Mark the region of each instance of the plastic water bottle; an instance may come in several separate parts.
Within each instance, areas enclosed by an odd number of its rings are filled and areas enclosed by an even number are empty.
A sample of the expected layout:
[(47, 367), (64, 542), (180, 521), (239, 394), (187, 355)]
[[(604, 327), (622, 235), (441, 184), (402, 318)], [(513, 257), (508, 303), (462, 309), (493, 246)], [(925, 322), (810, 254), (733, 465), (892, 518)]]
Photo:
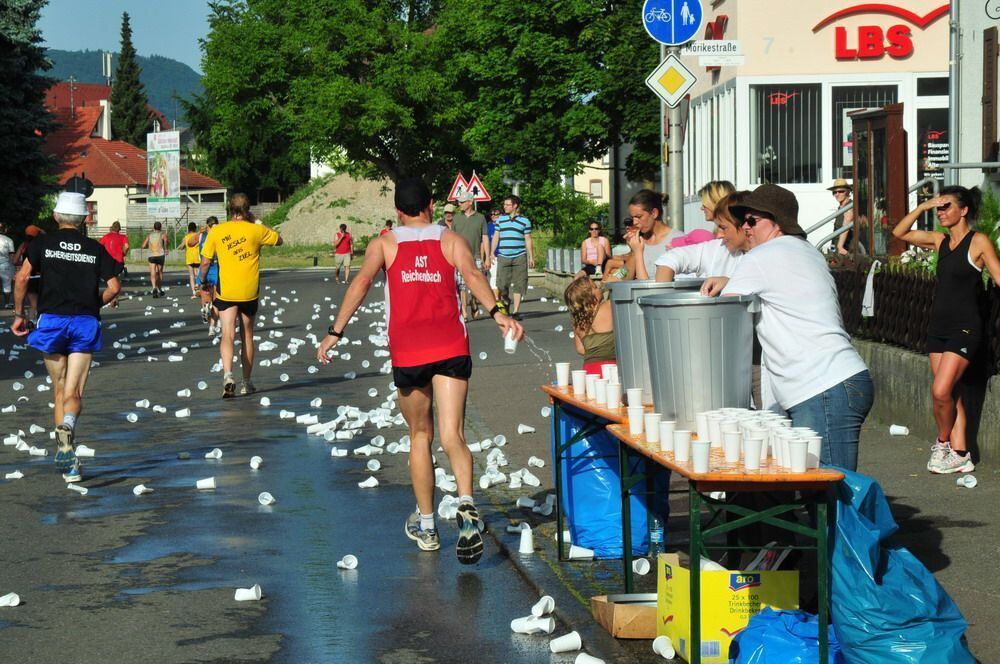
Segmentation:
[(654, 560), (663, 550), (663, 524), (659, 517), (655, 515), (651, 515), (649, 531), (649, 554)]

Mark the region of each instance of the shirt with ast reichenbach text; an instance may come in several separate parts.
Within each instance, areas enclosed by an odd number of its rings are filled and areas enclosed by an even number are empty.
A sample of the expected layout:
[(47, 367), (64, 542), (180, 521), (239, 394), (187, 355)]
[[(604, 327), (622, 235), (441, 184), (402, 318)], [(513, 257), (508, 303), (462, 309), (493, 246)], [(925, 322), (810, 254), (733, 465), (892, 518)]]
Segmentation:
[(28, 247), (26, 257), (32, 267), (33, 274), (41, 274), (41, 280), (38, 310), (40, 314), (81, 315), (98, 317), (101, 306), (100, 283), (118, 275), (118, 264), (98, 241), (86, 237), (76, 230), (62, 228), (35, 238)]
[(219, 283), (217, 287), (217, 298), (229, 302), (247, 302), (257, 299), (259, 295), (259, 263), (261, 246), (273, 246), (277, 244), (279, 237), (278, 233), (264, 225), (242, 220), (231, 220), (214, 226), (210, 229), (201, 251), (203, 258), (217, 257), (219, 268)]

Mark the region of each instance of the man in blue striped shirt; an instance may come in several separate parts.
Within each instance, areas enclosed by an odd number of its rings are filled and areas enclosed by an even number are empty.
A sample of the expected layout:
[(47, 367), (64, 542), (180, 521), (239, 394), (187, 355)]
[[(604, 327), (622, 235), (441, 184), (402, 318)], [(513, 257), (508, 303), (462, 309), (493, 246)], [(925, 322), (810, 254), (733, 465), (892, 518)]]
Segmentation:
[(505, 214), (497, 219), (490, 252), (496, 256), (497, 264), (497, 287), (503, 299), (511, 303), (510, 315), (517, 320), (522, 320), (519, 312), (521, 301), (527, 289), (528, 277), (528, 269), (535, 266), (531, 233), (531, 221), (519, 213), (521, 199), (513, 195), (504, 199), (503, 206)]

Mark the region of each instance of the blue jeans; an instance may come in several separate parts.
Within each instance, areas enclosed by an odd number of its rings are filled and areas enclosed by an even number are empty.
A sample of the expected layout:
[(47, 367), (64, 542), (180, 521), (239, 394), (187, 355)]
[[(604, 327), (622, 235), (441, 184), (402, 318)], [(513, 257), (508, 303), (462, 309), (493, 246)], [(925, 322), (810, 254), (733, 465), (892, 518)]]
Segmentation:
[(794, 427), (809, 427), (822, 437), (823, 442), (820, 461), (822, 465), (833, 465), (856, 471), (857, 465), (860, 429), (874, 402), (874, 387), (868, 370), (864, 370), (817, 395), (788, 409)]

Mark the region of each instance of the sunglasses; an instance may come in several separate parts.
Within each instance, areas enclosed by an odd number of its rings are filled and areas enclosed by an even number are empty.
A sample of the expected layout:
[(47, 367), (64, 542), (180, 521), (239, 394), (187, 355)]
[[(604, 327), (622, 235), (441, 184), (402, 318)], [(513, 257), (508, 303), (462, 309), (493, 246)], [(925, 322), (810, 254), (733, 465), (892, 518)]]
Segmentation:
[(751, 228), (755, 227), (758, 221), (763, 220), (770, 220), (770, 217), (756, 213), (751, 212), (747, 212), (744, 216), (743, 223)]
[(591, 227), (587, 230), (592, 231), (600, 231), (600, 228), (598, 227)]
[(849, 193), (848, 190), (844, 189), (839, 189), (831, 191), (834, 194), (845, 194)]
[(950, 203), (941, 204), (936, 207), (937, 211), (946, 211), (950, 208), (952, 204), (949, 202)]

